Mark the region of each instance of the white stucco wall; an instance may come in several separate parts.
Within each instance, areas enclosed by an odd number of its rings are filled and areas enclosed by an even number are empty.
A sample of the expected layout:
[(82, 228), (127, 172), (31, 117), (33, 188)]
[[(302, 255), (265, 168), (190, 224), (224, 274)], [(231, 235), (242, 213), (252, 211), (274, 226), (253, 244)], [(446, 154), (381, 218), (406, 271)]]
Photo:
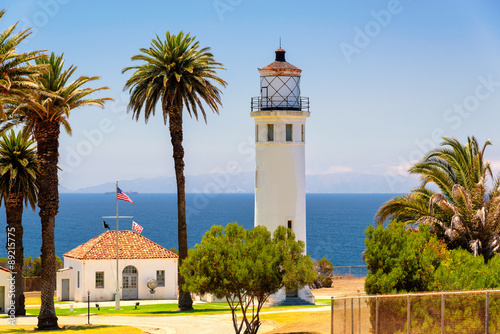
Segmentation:
[(9, 296), (11, 285), (11, 281), (8, 280), (12, 278), (11, 273), (1, 270), (0, 271), (0, 288), (3, 287), (3, 291), (4, 291), (2, 300), (0, 302), (1, 309), (0, 312), (1, 314), (7, 313), (7, 309), (10, 305), (10, 300)]
[[(305, 144), (302, 140), (302, 127), (309, 116), (309, 112), (283, 111), (262, 112), (250, 113), (256, 122), (258, 137), (256, 143), (255, 203), (255, 226), (264, 225), (272, 232), (280, 225), (287, 225), (288, 220), (292, 220), (292, 228), (297, 240), (301, 240), (306, 244), (306, 216), (305, 195), (306, 191), (305, 176)], [(267, 142), (267, 124), (274, 124), (274, 141)], [(292, 142), (286, 142), (286, 124), (292, 124)]]
[[(136, 267), (138, 274), (138, 299), (177, 299), (177, 278), (178, 258), (172, 259), (131, 259), (119, 260), (120, 297), (122, 294), (122, 273), (124, 268), (130, 265)], [(90, 291), (90, 297), (91, 301), (113, 301), (116, 290), (116, 260), (78, 260), (64, 257), (64, 267), (72, 267), (74, 276), (73, 281), (75, 301), (87, 301), (87, 291)], [(156, 287), (155, 294), (151, 294), (147, 284), (148, 279), (156, 279), (156, 270), (165, 270), (165, 287)], [(95, 273), (99, 271), (104, 272), (104, 288), (95, 288)], [(76, 276), (78, 271), (80, 271), (80, 288), (76, 287), (77, 278)]]
[(58, 270), (56, 274), (56, 297), (58, 301), (62, 301), (62, 280), (65, 279), (69, 279), (69, 300), (75, 300), (74, 296), (74, 292), (76, 285), (76, 281), (73, 285), (73, 281), (75, 278), (75, 276), (73, 268), (65, 268)]

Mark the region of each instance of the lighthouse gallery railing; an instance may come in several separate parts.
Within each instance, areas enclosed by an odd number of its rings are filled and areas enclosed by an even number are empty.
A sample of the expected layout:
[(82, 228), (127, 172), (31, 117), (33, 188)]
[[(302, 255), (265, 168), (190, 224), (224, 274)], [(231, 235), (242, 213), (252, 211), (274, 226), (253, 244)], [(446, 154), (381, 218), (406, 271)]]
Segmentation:
[(251, 100), (251, 111), (258, 111), (281, 110), (287, 110), (302, 111), (309, 112), (309, 97), (291, 97), (270, 97), (266, 98), (258, 97), (253, 97)]

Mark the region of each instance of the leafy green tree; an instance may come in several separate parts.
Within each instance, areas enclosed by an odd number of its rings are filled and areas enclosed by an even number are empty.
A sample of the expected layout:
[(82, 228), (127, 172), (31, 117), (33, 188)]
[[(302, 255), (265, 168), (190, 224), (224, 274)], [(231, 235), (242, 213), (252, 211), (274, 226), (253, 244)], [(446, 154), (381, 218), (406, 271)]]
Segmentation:
[[(24, 265), (22, 271), (22, 277), (30, 277), (41, 276), (41, 257), (34, 257), (28, 256), (30, 257), (24, 257)], [(56, 254), (56, 270), (63, 268), (63, 261)], [(7, 257), (0, 257), (0, 266), (7, 267), (9, 260)]]
[(369, 271), (365, 281), (365, 291), (369, 294), (382, 294), (404, 292), (419, 292), (427, 290), (433, 279), (434, 271), (440, 264), (447, 251), (445, 246), (439, 242), (435, 236), (431, 236), (428, 226), (424, 225), (418, 230), (405, 228), (405, 224), (397, 221), (391, 221), (387, 227), (380, 225), (376, 228), (369, 226), (365, 232), (367, 237), (365, 241), (366, 249), (364, 257)]
[[(244, 333), (257, 333), (260, 325), (259, 312), (269, 296), (284, 287), (289, 288), (296, 288), (312, 283), (316, 275), (313, 268), (313, 264), (309, 256), (304, 254), (304, 242), (295, 240), (295, 235), (288, 229), (280, 225), (272, 235), (265, 226), (257, 226), (249, 231), (236, 223), (231, 223), (224, 228), (220, 226), (213, 226), (203, 237), (201, 243), (196, 245), (194, 249), (189, 250), (189, 256), (181, 265), (180, 270), (185, 279), (185, 288), (190, 291), (202, 294), (210, 293), (219, 298), (225, 298), (231, 309), (234, 328), (236, 333), (241, 333), (245, 326)], [(237, 309), (241, 308), (242, 320), (238, 322)]]
[(47, 58), (40, 58), (36, 60), (36, 64), (45, 67), (44, 72), (34, 78), (39, 89), (32, 90), (26, 95), (9, 105), (7, 113), (8, 121), (4, 123), (4, 129), (17, 125), (23, 125), (25, 130), (34, 135), (37, 144), (39, 171), (39, 197), (38, 204), (42, 228), (42, 246), (41, 251), (42, 269), (41, 274), (42, 280), (41, 307), (38, 319), (38, 329), (49, 329), (58, 328), (53, 299), (56, 279), (56, 260), (54, 238), (55, 217), (58, 213), (59, 203), (58, 180), (59, 137), (61, 124), (71, 135), (71, 128), (69, 122), (70, 112), (74, 109), (86, 106), (98, 106), (103, 107), (106, 100), (112, 100), (108, 98), (86, 98), (91, 94), (107, 88), (81, 88), (86, 84), (100, 78), (81, 76), (71, 82), (69, 80), (77, 68), (73, 65), (65, 70), (63, 55), (57, 56), (53, 53)]
[[(499, 232), (500, 224), (500, 179), (494, 180), (489, 162), (484, 160), (485, 148), (491, 144), (489, 140), (480, 148), (476, 138), (468, 138), (467, 144), (463, 145), (455, 138), (445, 138), (441, 148), (430, 151), (424, 158), (409, 169), (410, 174), (419, 174), (422, 184), (407, 195), (395, 197), (384, 204), (377, 212), (376, 221), (381, 224), (388, 219), (396, 219), (411, 224), (431, 226), (431, 230), (452, 249), (460, 247), (469, 250), (475, 255), (482, 254), (487, 262), (500, 248), (500, 236)], [(425, 188), (428, 184), (434, 185), (440, 192)], [(492, 184), (488, 190), (488, 184)]]
[(36, 182), (37, 176), (37, 163), (36, 148), (33, 141), (25, 133), (19, 132), (17, 135), (13, 130), (8, 134), (3, 134), (0, 141), (0, 203), (5, 203), (7, 224), (6, 229), (7, 240), (6, 241), (6, 247), (9, 260), (8, 264), (8, 268), (16, 273), (14, 277), (15, 288), (14, 297), (15, 315), (26, 315), (25, 309), (22, 272), (23, 272), (24, 251), (23, 244), (23, 227), (22, 223), (23, 205), (31, 205), (32, 209), (35, 210), (38, 190)]
[[(164, 123), (166, 126), (168, 121), (172, 147), (177, 186), (179, 266), (188, 255), (186, 217), (184, 164), (183, 131), (183, 109), (186, 108), (190, 116), (198, 119), (198, 108), (206, 122), (205, 104), (217, 114), (221, 103), (220, 96), (221, 91), (213, 82), (225, 86), (226, 82), (217, 76), (216, 70), (223, 70), (222, 64), (215, 61), (207, 46), (200, 49), (199, 42), (189, 35), (182, 32), (176, 35), (172, 35), (168, 31), (164, 41), (157, 36), (151, 43), (150, 48), (140, 48), (141, 53), (132, 57), (131, 61), (142, 61), (141, 65), (125, 68), (122, 72), (133, 70), (133, 74), (126, 82), (125, 89), (129, 89), (131, 95), (128, 108), (133, 111), (133, 116), (137, 121), (143, 112), (146, 123), (155, 113), (157, 103), (161, 105)], [(184, 279), (179, 272), (179, 309), (184, 310), (192, 310), (192, 301), (189, 292), (182, 290)]]
[(311, 285), (312, 288), (316, 289), (326, 287), (331, 287), (332, 283), (333, 270), (333, 266), (329, 260), (323, 257), (320, 261), (313, 259), (314, 269), (317, 273), (317, 277)]

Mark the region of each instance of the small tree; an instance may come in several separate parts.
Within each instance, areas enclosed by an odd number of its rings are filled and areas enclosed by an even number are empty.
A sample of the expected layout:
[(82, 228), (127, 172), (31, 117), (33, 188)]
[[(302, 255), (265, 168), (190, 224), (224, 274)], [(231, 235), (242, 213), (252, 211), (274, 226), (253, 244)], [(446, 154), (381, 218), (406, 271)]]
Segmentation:
[(333, 266), (327, 258), (323, 257), (320, 261), (313, 259), (314, 269), (317, 274), (317, 278), (314, 281), (311, 286), (313, 289), (317, 289), (327, 287), (331, 287), (332, 283), (333, 270)]
[[(291, 288), (297, 288), (312, 283), (316, 275), (313, 268), (313, 264), (309, 256), (304, 254), (304, 242), (295, 240), (295, 236), (290, 229), (280, 225), (272, 235), (265, 226), (258, 226), (248, 231), (237, 223), (231, 223), (224, 228), (220, 226), (214, 226), (204, 236), (201, 242), (189, 251), (188, 257), (180, 267), (181, 274), (185, 277), (185, 290), (202, 294), (210, 293), (219, 298), (225, 298), (232, 311), (233, 325), (236, 333), (241, 333), (244, 325), (246, 333), (257, 333), (260, 325), (259, 312), (269, 296), (284, 287)], [(238, 323), (237, 310), (241, 308), (242, 320)]]

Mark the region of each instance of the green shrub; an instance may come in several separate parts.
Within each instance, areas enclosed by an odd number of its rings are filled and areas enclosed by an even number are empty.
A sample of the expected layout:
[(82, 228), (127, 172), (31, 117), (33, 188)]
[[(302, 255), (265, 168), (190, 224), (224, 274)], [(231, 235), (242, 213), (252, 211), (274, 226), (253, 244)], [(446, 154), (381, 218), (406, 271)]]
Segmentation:
[(418, 231), (406, 228), (404, 223), (392, 220), (386, 228), (380, 225), (376, 228), (369, 226), (365, 232), (367, 236), (365, 240), (366, 249), (365, 256), (368, 272), (365, 282), (365, 291), (369, 294), (382, 294), (402, 292), (413, 292), (426, 291), (432, 283), (434, 271), (440, 264), (447, 251), (445, 246), (437, 241), (436, 237), (431, 235), (428, 226), (421, 226)]
[(493, 256), (486, 264), (482, 255), (475, 256), (466, 250), (460, 248), (449, 251), (445, 258), (441, 263), (434, 273), (434, 279), (429, 286), (429, 290), (436, 291), (461, 291), (470, 290), (493, 289), (500, 288), (500, 278), (498, 274), (500, 271), (500, 255)]
[(315, 289), (327, 287), (331, 287), (332, 283), (333, 270), (333, 266), (329, 260), (323, 257), (320, 261), (313, 259), (314, 269), (317, 273), (317, 277), (311, 285), (311, 288)]
[[(367, 232), (365, 259), (369, 273), (365, 281), (365, 291), (369, 294), (397, 293), (427, 291), (456, 291), (490, 289), (500, 289), (500, 255), (495, 255), (486, 263), (481, 255), (476, 257), (464, 249), (456, 249), (449, 251), (432, 236), (427, 226), (420, 226), (419, 231), (407, 229), (403, 223), (392, 221), (388, 226), (368, 227)], [(486, 298), (484, 293), (445, 295), (445, 332), (459, 334), (484, 333), (485, 305)], [(441, 295), (411, 296), (410, 323), (411, 329), (424, 333), (441, 333)], [(407, 333), (407, 296), (378, 299), (378, 311), (379, 317), (378, 328), (380, 333)], [(500, 293), (490, 293), (489, 303), (490, 331), (496, 333), (500, 327)], [(375, 300), (368, 300), (370, 308), (371, 328), (375, 328)]]

